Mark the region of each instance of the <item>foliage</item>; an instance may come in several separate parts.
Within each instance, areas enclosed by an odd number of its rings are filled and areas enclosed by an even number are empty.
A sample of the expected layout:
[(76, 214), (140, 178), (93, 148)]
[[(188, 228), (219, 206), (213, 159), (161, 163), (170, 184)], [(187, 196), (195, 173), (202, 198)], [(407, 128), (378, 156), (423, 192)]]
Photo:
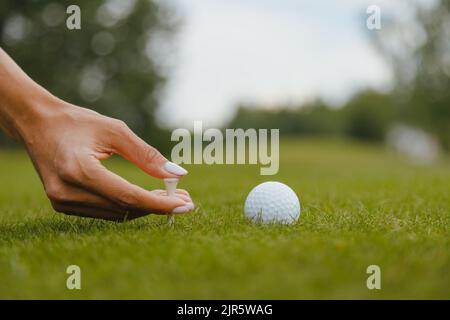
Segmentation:
[(289, 107), (273, 109), (264, 109), (248, 106), (241, 106), (238, 110), (235, 116), (227, 126), (231, 127), (254, 128), (279, 128), (282, 133), (287, 134), (343, 136), (347, 136), (358, 139), (373, 141), (381, 141), (384, 137), (385, 133), (391, 122), (393, 122), (396, 114), (396, 108), (390, 96), (373, 91), (364, 91), (359, 93), (342, 106), (333, 108), (321, 101), (310, 103), (296, 107)]
[(393, 93), (397, 100), (401, 110), (400, 114), (403, 121), (423, 128), (437, 136), (445, 148), (450, 149), (450, 7), (450, 0), (442, 0), (430, 7), (417, 6), (415, 19), (406, 22), (394, 21), (380, 33), (376, 43), (382, 54), (392, 65), (397, 80), (396, 87)]
[(341, 129), (342, 124), (336, 111), (331, 109), (321, 101), (317, 101), (298, 108), (293, 106), (283, 108), (271, 109), (258, 108), (257, 106), (247, 106), (243, 105), (239, 107), (237, 112), (234, 117), (227, 126), (230, 128), (279, 128), (282, 134), (330, 135), (338, 133)]
[[(1, 0), (0, 5), (0, 44), (32, 78), (51, 92), (66, 101), (93, 109), (103, 114), (124, 120), (137, 134), (148, 140), (157, 142), (160, 131), (155, 122), (154, 116), (157, 105), (158, 92), (165, 80), (160, 64), (151, 50), (154, 38), (169, 40), (174, 28), (167, 10), (155, 1), (149, 0), (119, 1), (121, 0), (35, 1)], [(66, 7), (76, 3), (81, 9), (81, 30), (69, 30), (66, 26)]]
[(340, 111), (345, 122), (343, 133), (355, 138), (363, 140), (375, 141), (379, 141), (383, 140), (390, 124), (394, 121), (394, 119), (396, 108), (392, 102), (392, 98), (388, 95), (381, 94), (373, 91), (365, 91), (356, 95), (348, 102), (344, 105)]
[(450, 1), (442, 0), (433, 6), (425, 8), (418, 5), (416, 17), (410, 21), (405, 22), (393, 20), (390, 24), (383, 25), (383, 29), (372, 39), (382, 55), (389, 61), (395, 74), (394, 90), (386, 94), (368, 90), (356, 93), (350, 100), (337, 108), (326, 106), (323, 102), (297, 106), (296, 108), (279, 106), (273, 110), (259, 109), (255, 106), (249, 107), (241, 107), (228, 126), (261, 127), (280, 128), (282, 132), (297, 134), (311, 134), (348, 136), (368, 141), (382, 141), (390, 124), (394, 122), (402, 122), (424, 129), (438, 138), (443, 147), (450, 150)]

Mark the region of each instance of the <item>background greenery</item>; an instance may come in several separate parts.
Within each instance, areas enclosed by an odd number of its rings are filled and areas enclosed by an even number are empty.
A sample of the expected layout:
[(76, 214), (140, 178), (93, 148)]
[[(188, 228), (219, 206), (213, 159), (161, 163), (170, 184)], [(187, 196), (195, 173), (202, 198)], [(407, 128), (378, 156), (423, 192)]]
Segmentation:
[[(33, 79), (59, 97), (72, 103), (91, 108), (103, 114), (124, 120), (138, 135), (152, 142), (157, 147), (167, 147), (167, 137), (156, 124), (154, 117), (159, 91), (165, 81), (162, 63), (152, 51), (152, 41), (157, 37), (163, 37), (168, 44), (176, 24), (168, 9), (151, 0), (123, 1), (113, 1), (114, 7), (102, 0), (55, 1), (50, 0), (32, 1), (2, 0), (0, 4), (0, 44)], [(82, 10), (82, 31), (68, 30), (65, 25), (67, 16), (66, 9), (71, 4), (78, 4)], [(123, 11), (119, 12), (115, 8), (119, 7)], [(6, 143), (4, 136), (1, 142)]]
[[(73, 103), (88, 107), (107, 115), (122, 119), (143, 138), (164, 151), (169, 150), (168, 133), (157, 126), (155, 115), (158, 104), (158, 96), (165, 83), (164, 60), (161, 55), (153, 54), (152, 48), (158, 40), (164, 39), (160, 46), (169, 44), (178, 25), (178, 20), (167, 6), (153, 0), (121, 1), (114, 2), (126, 8), (126, 14), (119, 15), (102, 0), (55, 1), (50, 0), (32, 1), (3, 0), (0, 4), (0, 45), (38, 82), (60, 97)], [(445, 149), (450, 149), (450, 31), (448, 26), (450, 19), (450, 0), (440, 0), (431, 10), (418, 7), (416, 17), (413, 21), (403, 22), (391, 17), (382, 20), (382, 31), (368, 32), (367, 36), (390, 65), (395, 74), (394, 85), (388, 93), (379, 93), (365, 88), (341, 106), (330, 106), (319, 100), (300, 105), (280, 106), (269, 111), (259, 106), (241, 105), (234, 117), (226, 126), (248, 128), (255, 127), (280, 128), (282, 133), (305, 135), (347, 136), (369, 141), (383, 141), (387, 131), (393, 123), (404, 123), (424, 129), (436, 137)], [(79, 4), (83, 9), (83, 32), (73, 32), (61, 27), (65, 22), (65, 8), (70, 4)], [(8, 142), (0, 135), (0, 145)], [(411, 43), (411, 38), (424, 40)], [(12, 28), (18, 36), (11, 35)], [(127, 7), (127, 3), (136, 5)]]
[[(383, 141), (390, 126), (395, 123), (403, 123), (423, 129), (435, 136), (443, 147), (448, 150), (450, 146), (450, 32), (449, 25), (450, 17), (450, 1), (442, 0), (429, 10), (418, 8), (416, 19), (408, 23), (383, 18), (381, 31), (369, 32), (368, 36), (381, 54), (391, 66), (395, 74), (393, 88), (384, 94), (366, 88), (355, 94), (350, 100), (339, 106), (331, 106), (320, 100), (300, 105), (281, 106), (277, 109), (268, 110), (254, 105), (242, 105), (228, 126), (248, 128), (257, 127), (267, 127), (280, 128), (282, 132), (296, 134), (339, 136), (345, 136), (367, 141)], [(424, 39), (417, 43), (411, 40)]]

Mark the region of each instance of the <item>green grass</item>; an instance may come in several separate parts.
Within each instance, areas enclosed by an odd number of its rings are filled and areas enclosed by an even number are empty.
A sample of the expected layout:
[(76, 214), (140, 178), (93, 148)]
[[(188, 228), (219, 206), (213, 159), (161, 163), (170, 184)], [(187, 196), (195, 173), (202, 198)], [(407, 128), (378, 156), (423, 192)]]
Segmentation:
[[(26, 155), (21, 152), (0, 151), (0, 298), (142, 298), (146, 299), (187, 298), (283, 298), (292, 299), (315, 298), (450, 298), (450, 168), (447, 162), (432, 166), (413, 165), (377, 146), (364, 146), (347, 142), (305, 141), (287, 140), (281, 146), (281, 162), (279, 174), (275, 176), (259, 176), (259, 166), (187, 166), (190, 173), (179, 186), (189, 190), (199, 207), (195, 212), (176, 219), (174, 229), (167, 228), (165, 217), (152, 216), (122, 224), (70, 217), (54, 213), (46, 199), (39, 181)], [(291, 186), (301, 198), (302, 211), (299, 223), (293, 226), (253, 225), (244, 219), (242, 209), (245, 197), (254, 185), (266, 180), (279, 180)], [(147, 188), (162, 188), (162, 183), (146, 176), (124, 161), (113, 159), (108, 165), (126, 178)], [(80, 265), (82, 272), (82, 291), (69, 291), (66, 287), (66, 267), (72, 264)], [(373, 264), (380, 265), (382, 273), (382, 289), (371, 291), (366, 288), (366, 267)]]

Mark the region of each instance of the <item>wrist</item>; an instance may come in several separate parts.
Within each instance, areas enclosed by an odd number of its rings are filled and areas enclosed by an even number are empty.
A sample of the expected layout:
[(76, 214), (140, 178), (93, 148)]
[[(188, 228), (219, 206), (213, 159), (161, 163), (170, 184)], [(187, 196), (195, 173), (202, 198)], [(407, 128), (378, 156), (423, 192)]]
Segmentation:
[(61, 107), (61, 100), (51, 94), (44, 89), (39, 87), (27, 92), (27, 94), (23, 94), (12, 100), (10, 105), (5, 109), (6, 116), (3, 118), (7, 119), (6, 124), (7, 128), (6, 129), (15, 139), (21, 142), (25, 142), (36, 130), (36, 128), (40, 127), (46, 118), (57, 109)]
[(61, 101), (55, 97), (25, 74), (4, 51), (0, 47), (0, 126), (11, 136), (22, 142), (23, 138), (30, 126), (32, 127), (44, 117), (46, 112), (54, 106), (61, 105)]

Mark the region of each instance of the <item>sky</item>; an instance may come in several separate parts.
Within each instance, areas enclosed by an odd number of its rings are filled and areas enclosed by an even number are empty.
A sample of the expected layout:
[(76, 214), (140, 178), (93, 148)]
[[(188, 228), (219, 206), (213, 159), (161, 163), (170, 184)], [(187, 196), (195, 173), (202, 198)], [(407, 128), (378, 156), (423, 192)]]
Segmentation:
[(239, 103), (259, 104), (266, 107), (274, 107), (281, 104), (300, 104), (319, 97), (334, 105), (342, 103), (358, 90), (369, 87), (381, 90), (388, 90), (392, 81), (391, 70), (370, 41), (370, 32), (366, 26), (366, 9), (370, 4), (380, 5), (382, 16), (407, 12), (399, 5), (394, 5), (399, 1), (331, 0), (302, 1), (295, 0), (171, 0), (172, 5), (181, 20), (181, 25), (172, 50), (173, 60), (169, 73), (169, 81), (161, 97), (161, 107), (159, 117), (162, 123), (174, 127), (192, 127), (193, 121), (202, 120), (206, 126), (222, 126), (231, 118)]

